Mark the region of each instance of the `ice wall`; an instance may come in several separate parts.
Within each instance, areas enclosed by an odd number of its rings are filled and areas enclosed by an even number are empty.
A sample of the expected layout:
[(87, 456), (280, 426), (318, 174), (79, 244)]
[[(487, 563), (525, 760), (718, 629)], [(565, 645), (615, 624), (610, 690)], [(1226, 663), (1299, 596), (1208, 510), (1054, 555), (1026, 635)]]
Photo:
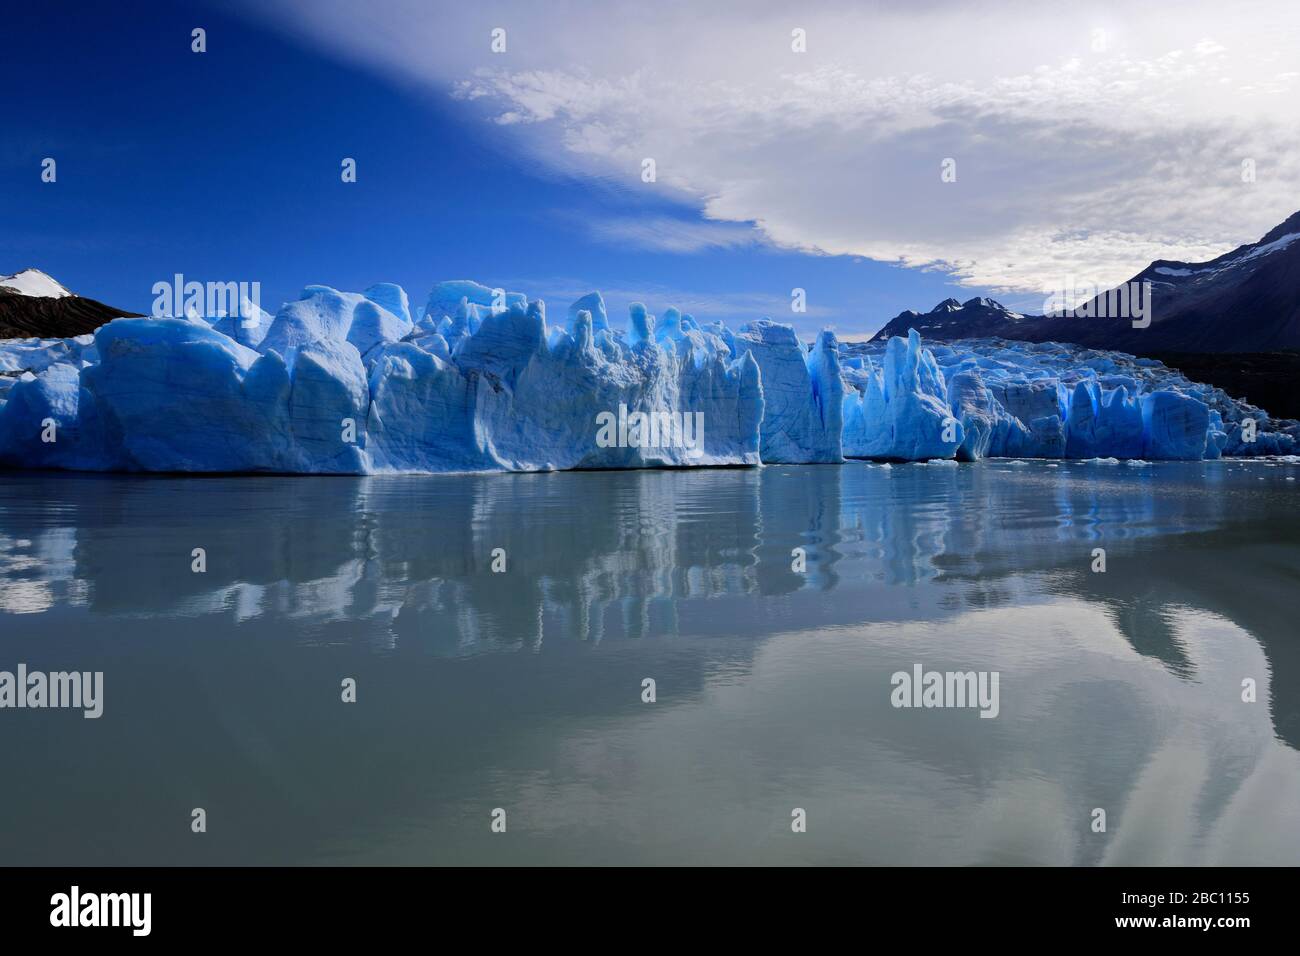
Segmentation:
[(667, 307), (658, 317), (636, 302), (623, 329), (612, 326), (600, 293), (588, 293), (568, 308), (563, 325), (550, 325), (543, 302), (464, 280), (437, 284), (415, 321), (404, 290), (382, 283), (357, 294), (312, 285), (272, 316), (255, 309), (243, 316), (119, 319), (79, 339), (0, 341), (0, 465), (22, 468), (189, 472), (381, 473), (843, 462), (845, 457), (896, 460), (996, 457), (1198, 459), (1227, 455), (1296, 453), (1300, 429), (1145, 359), (1066, 346), (975, 340), (926, 347), (916, 333), (881, 344), (840, 343), (830, 330), (805, 343), (791, 327), (762, 319), (734, 332)]

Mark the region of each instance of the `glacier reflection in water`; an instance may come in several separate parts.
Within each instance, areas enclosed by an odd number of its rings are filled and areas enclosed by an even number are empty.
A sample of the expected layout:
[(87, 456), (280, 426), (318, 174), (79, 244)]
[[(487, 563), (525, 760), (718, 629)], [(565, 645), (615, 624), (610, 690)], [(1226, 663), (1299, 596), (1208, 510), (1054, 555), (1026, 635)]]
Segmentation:
[[(1300, 839), (1300, 662), (1288, 600), (1300, 572), (1295, 466), (1227, 462), (1133, 465), (985, 462), (972, 466), (800, 466), (729, 470), (371, 478), (0, 475), (0, 666), (105, 671), (105, 717), (88, 722), (57, 712), (0, 712), (0, 756), (14, 768), (0, 830), (0, 857), (14, 863), (586, 862), (1151, 863), (1293, 863)], [(1001, 672), (1001, 715), (993, 721), (962, 710), (894, 710), (889, 675), (913, 667)], [(208, 809), (209, 839), (189, 833), (189, 810)], [(501, 805), (510, 815), (507, 835), (490, 834), (488, 811)], [(358, 680), (357, 704), (339, 702), (341, 678)], [(808, 810), (808, 833), (790, 833), (791, 808)], [(1089, 831), (1092, 808), (1107, 808), (1108, 833)], [(1241, 680), (1257, 680), (1259, 703), (1241, 703)], [(656, 678), (658, 702), (641, 703), (642, 678)], [(190, 553), (204, 547), (208, 571), (192, 574)], [(1089, 571), (1096, 547), (1106, 548), (1108, 572)], [(490, 571), (496, 548), (505, 549), (506, 573)], [(794, 548), (806, 553), (807, 573), (792, 571)]]

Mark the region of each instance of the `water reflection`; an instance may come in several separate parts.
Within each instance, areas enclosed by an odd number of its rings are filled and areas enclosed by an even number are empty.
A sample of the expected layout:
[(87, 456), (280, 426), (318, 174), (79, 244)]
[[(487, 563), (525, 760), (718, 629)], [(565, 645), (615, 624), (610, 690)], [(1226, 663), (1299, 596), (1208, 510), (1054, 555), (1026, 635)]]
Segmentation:
[[(983, 577), (1079, 562), (1079, 544), (1211, 529), (1222, 521), (1224, 502), (1218, 497), (1173, 495), (1157, 481), (1064, 473), (1034, 475), (992, 465), (967, 469), (841, 467), (673, 473), (658, 472), (361, 479), (5, 477), (9, 499), (0, 512), (0, 533), (6, 535), (4, 581), (38, 581), (42, 587), (25, 598), (5, 597), (0, 609), (18, 612), (85, 599), (96, 613), (203, 613), (232, 607), (240, 617), (313, 615), (324, 620), (456, 604), (512, 632), (545, 609), (564, 608), (593, 620), (617, 605), (630, 622), (645, 621), (654, 602), (742, 594), (781, 595), (804, 589), (831, 591), (846, 581), (907, 586), (959, 574)], [(210, 558), (205, 576), (190, 573), (190, 547), (204, 547)], [(509, 575), (489, 574), (493, 548), (507, 550)], [(797, 546), (807, 552), (807, 574), (792, 571), (790, 551)], [(470, 632), (461, 643), (475, 649), (484, 635)]]
[[(1300, 663), (1286, 600), (1300, 575), (1300, 529), (1287, 468), (1210, 463), (1129, 466), (984, 463), (977, 467), (770, 467), (759, 470), (382, 478), (206, 478), (7, 475), (0, 478), (0, 632), (6, 659), (105, 669), (113, 697), (97, 740), (82, 726), (21, 715), (0, 742), (0, 759), (22, 759), (37, 772), (11, 796), (11, 820), (50, 820), (84, 800), (85, 782), (61, 769), (70, 754), (90, 769), (121, 830), (86, 849), (91, 820), (37, 845), (26, 827), (0, 827), (0, 854), (31, 861), (164, 862), (721, 860), (827, 862), (1261, 862), (1300, 847), (1295, 797), (1300, 796)], [(1003, 717), (993, 722), (951, 712), (899, 712), (888, 706), (888, 674), (919, 659), (928, 666), (999, 669), (1004, 675)], [(159, 829), (157, 820), (203, 801), (224, 805), (238, 831), (201, 848)], [(483, 801), (508, 802), (526, 823), (514, 843), (480, 839)], [(821, 833), (795, 846), (786, 839), (789, 806), (815, 804)], [(1101, 805), (1124, 823), (1111, 839), (1088, 839), (1086, 814)], [(355, 710), (337, 704), (338, 674), (357, 676), (363, 694)], [(660, 681), (662, 700), (648, 711), (635, 692), (646, 673)], [(1240, 704), (1241, 678), (1258, 680), (1260, 704)], [(1107, 549), (1107, 574), (1089, 571), (1095, 547)], [(207, 572), (191, 572), (191, 550), (205, 548)], [(496, 548), (505, 549), (506, 574), (490, 570)], [(807, 573), (792, 571), (793, 549), (806, 553)]]

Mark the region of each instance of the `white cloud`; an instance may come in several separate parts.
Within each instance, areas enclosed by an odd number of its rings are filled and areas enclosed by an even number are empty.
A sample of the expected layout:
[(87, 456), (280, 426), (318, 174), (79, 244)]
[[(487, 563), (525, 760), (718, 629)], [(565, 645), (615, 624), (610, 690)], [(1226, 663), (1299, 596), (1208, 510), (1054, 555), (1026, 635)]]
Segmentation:
[(761, 235), (752, 225), (746, 224), (715, 222), (695, 222), (663, 216), (648, 216), (596, 220), (587, 224), (593, 236), (599, 240), (632, 245), (648, 250), (678, 253), (688, 253), (714, 249), (736, 248), (753, 245), (761, 240)]
[[(1300, 77), (1288, 68), (1300, 61), (1300, 6), (1289, 1), (1180, 4), (1177, 16), (1148, 4), (1006, 3), (1000, 6), (949, 2), (894, 9), (841, 2), (804, 5), (657, 3), (443, 5), (409, 0), (378, 0), (362, 7), (343, 0), (295, 0), (270, 11), (279, 23), (400, 80), (458, 96), (483, 120), (499, 124), (502, 149), (524, 151), (540, 163), (693, 202), (713, 223), (755, 224), (765, 240), (783, 247), (950, 270), (964, 284), (1014, 291), (1054, 289), (1068, 276), (1104, 285), (1126, 279), (1153, 258), (1206, 258), (1255, 238), (1300, 207), (1300, 132), (1294, 120)], [(750, 233), (750, 227), (682, 229), (652, 222), (595, 224), (593, 228), (665, 249), (706, 249)], [(490, 30), (507, 29), (507, 53), (490, 53)], [(807, 30), (807, 54), (790, 51), (792, 28)], [(658, 182), (640, 183), (641, 160), (655, 158)], [(956, 182), (941, 182), (940, 162), (956, 159)], [(1257, 181), (1242, 183), (1241, 160), (1255, 160)]]

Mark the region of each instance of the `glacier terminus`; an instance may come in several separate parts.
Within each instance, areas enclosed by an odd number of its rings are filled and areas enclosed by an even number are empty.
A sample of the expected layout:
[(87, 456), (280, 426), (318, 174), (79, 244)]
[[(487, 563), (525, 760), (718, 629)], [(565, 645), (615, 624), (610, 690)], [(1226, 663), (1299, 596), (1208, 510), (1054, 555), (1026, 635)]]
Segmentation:
[(830, 329), (804, 342), (791, 326), (763, 319), (733, 331), (721, 322), (700, 322), (670, 306), (657, 315), (634, 303), (624, 328), (612, 324), (600, 293), (587, 294), (568, 307), (563, 322), (549, 322), (544, 302), (463, 280), (438, 283), (414, 316), (405, 290), (387, 282), (355, 294), (312, 285), (272, 316), (252, 306), (247, 315), (120, 318), (74, 339), (16, 339), (0, 342), (0, 465), (12, 468), (139, 472), (251, 472), (333, 474), (425, 473), (709, 466), (1008, 458), (1190, 460), (1296, 453), (1300, 428), (1146, 358), (1052, 342), (1034, 343), (985, 338), (927, 345), (915, 331), (874, 342), (840, 342)]

